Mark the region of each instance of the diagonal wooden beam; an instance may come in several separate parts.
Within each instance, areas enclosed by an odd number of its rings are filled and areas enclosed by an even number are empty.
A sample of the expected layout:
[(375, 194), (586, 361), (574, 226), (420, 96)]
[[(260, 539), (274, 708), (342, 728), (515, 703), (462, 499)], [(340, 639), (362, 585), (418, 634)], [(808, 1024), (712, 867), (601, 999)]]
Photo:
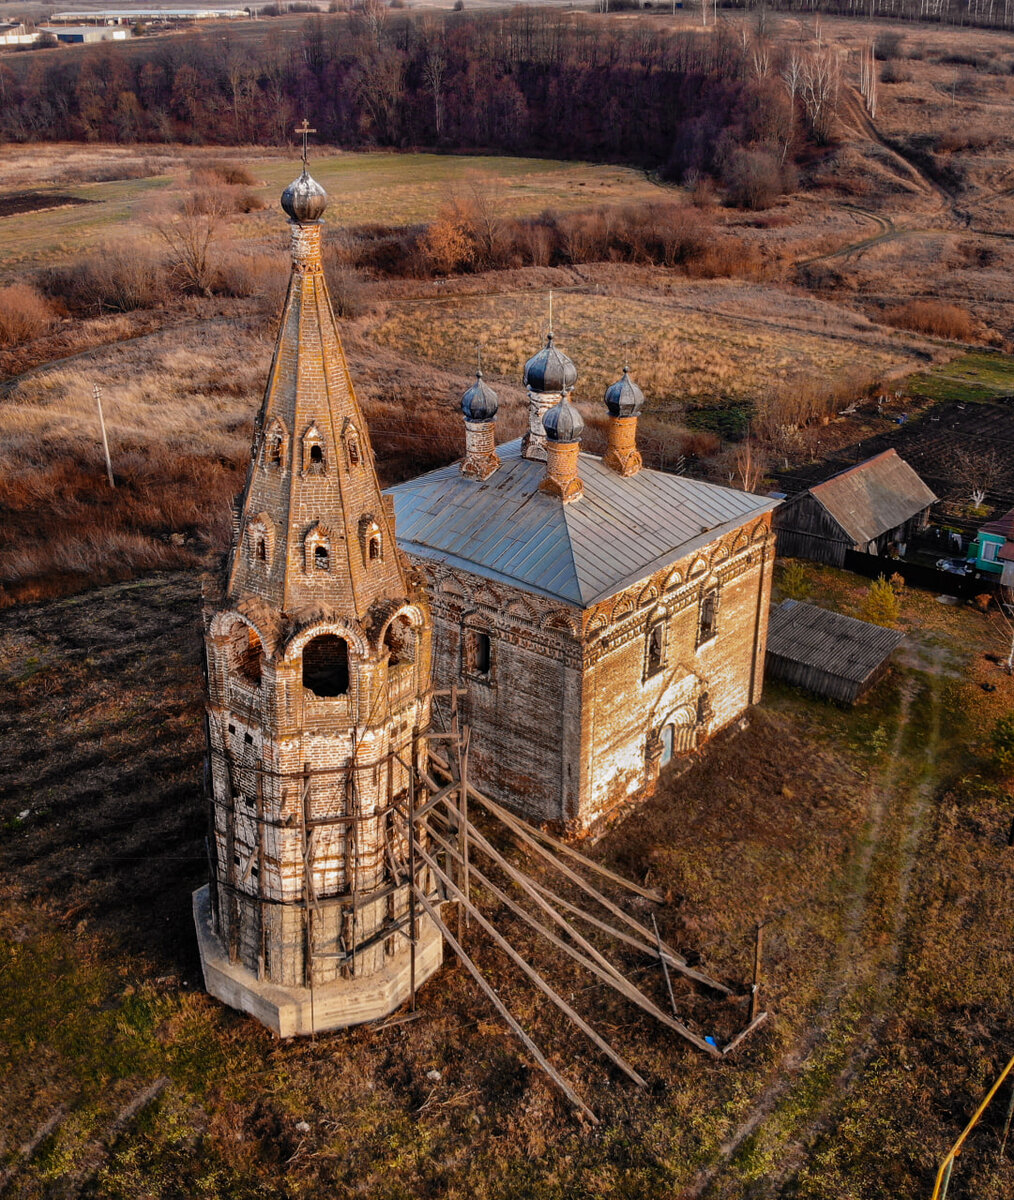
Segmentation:
[(540, 1066), (573, 1106), (593, 1124), (599, 1124), (598, 1119), (588, 1106), (555, 1069), (508, 1010), (471, 958), (450, 931), (426, 896), (423, 890), (413, 883), (412, 888), (414, 894), (431, 920), (498, 1012)]
[(495, 928), (452, 880), (422, 848), (418, 847), (417, 852), (447, 889), (453, 894), (451, 898), (460, 902), (494, 941), (550, 1001), (575, 1023), (582, 1032), (618, 1067), (639, 1086), (646, 1087), (646, 1081), (559, 995)]

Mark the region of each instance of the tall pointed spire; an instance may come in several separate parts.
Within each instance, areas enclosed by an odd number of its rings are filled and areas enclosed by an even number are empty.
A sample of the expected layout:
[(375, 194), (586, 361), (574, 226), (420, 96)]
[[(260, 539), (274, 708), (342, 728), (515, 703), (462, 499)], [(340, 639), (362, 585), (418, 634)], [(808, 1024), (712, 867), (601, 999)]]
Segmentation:
[(236, 598), (249, 591), (283, 612), (318, 610), (362, 622), (373, 605), (406, 596), (406, 579), (395, 544), (393, 523), (383, 500), (365, 420), (355, 394), (323, 272), (320, 217), (326, 205), (326, 192), (305, 170), (284, 194), (283, 205), (290, 216), (292, 262), (290, 279), (267, 385), (256, 425), (254, 452), (240, 513), (240, 534), (229, 570), (228, 594)]

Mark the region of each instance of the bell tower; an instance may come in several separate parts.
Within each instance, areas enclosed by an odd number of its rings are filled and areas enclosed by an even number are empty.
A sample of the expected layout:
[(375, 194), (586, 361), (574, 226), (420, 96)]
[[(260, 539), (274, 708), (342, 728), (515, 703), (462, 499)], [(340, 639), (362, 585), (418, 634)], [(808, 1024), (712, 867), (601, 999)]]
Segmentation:
[[(405, 812), (423, 763), (417, 732), (429, 726), (431, 619), (425, 596), (396, 544), (392, 504), (381, 493), (367, 427), (353, 387), (323, 273), (320, 219), (328, 203), (325, 191), (307, 172), (304, 123), (303, 171), (281, 196), (291, 229), (291, 274), (263, 402), (258, 414), (247, 481), (235, 514), (233, 543), (221, 596), (205, 602), (210, 882), (193, 899), (206, 986), (219, 999), (254, 1015), (283, 1036), (356, 1024), (390, 1013), (441, 964), (442, 946), (438, 930), (410, 901)], [(417, 886), (433, 894), (422, 870)]]

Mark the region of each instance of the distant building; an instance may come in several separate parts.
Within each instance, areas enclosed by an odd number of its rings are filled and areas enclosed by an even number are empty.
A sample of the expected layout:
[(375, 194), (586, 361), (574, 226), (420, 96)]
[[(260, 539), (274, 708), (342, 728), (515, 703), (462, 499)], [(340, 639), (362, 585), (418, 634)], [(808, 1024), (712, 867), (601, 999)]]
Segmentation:
[(9, 45), (29, 45), (37, 40), (38, 33), (34, 31), (28, 32), (24, 24), (0, 23), (0, 46)]
[(245, 9), (178, 8), (116, 8), (104, 10), (67, 11), (55, 14), (49, 18), (54, 23), (88, 25), (98, 24), (103, 25), (132, 24), (136, 22), (163, 23), (192, 20), (237, 19), (248, 18), (251, 14)]
[(968, 550), (968, 562), (972, 564), (977, 572), (990, 577), (998, 578), (1004, 586), (1014, 587), (1014, 508), (1003, 516), (982, 526)]
[(900, 550), (928, 523), (930, 509), (937, 497), (895, 450), (890, 449), (786, 500), (776, 511), (774, 519), (779, 556), (804, 558), (843, 567), (849, 552), (876, 555), (886, 554), (893, 545)]
[(891, 655), (905, 638), (901, 632), (824, 609), (809, 603), (786, 600), (770, 612), (766, 659), (768, 677), (777, 678), (845, 706), (850, 706), (869, 691), (888, 669)]
[(130, 36), (129, 31), (125, 28), (96, 25), (76, 26), (40, 27), (39, 34), (51, 34), (61, 43), (70, 44), (80, 44), (127, 40)]

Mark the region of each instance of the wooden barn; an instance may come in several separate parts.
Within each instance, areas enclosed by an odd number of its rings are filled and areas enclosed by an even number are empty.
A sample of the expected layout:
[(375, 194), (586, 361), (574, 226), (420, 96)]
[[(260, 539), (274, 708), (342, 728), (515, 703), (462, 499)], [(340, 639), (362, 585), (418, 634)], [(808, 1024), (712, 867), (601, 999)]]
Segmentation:
[(904, 639), (904, 635), (898, 631), (833, 612), (805, 602), (786, 600), (770, 612), (766, 662), (767, 676), (778, 678), (842, 705), (852, 706), (886, 673), (892, 653)]
[(877, 555), (886, 553), (893, 544), (901, 551), (913, 534), (927, 525), (930, 508), (937, 498), (914, 471), (892, 448), (787, 499), (774, 513), (778, 556), (803, 558), (844, 567), (848, 551)]

